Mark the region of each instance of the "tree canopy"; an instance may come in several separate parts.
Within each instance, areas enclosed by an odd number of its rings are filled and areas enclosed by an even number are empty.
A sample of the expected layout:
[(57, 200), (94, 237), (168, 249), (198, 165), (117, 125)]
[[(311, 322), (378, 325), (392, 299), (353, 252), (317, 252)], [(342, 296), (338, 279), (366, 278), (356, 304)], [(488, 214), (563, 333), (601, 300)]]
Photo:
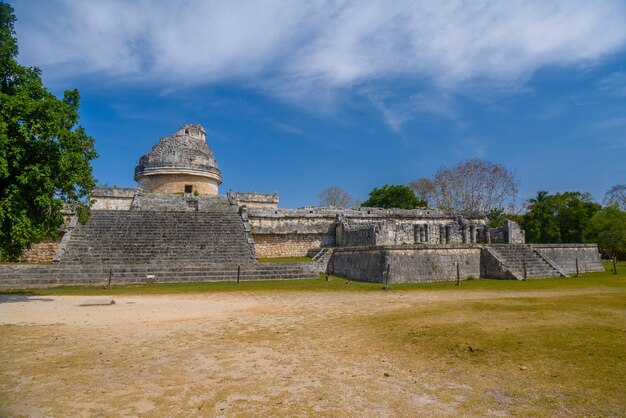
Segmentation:
[(626, 213), (616, 205), (606, 207), (594, 214), (589, 223), (588, 228), (588, 235), (590, 240), (598, 244), (600, 251), (613, 260), (614, 271), (616, 271), (616, 261), (618, 257), (626, 255)]
[(12, 259), (17, 258), (24, 248), (41, 239), (55, 236), (62, 221), (61, 208), (64, 203), (73, 202), (88, 207), (89, 195), (95, 184), (90, 161), (97, 156), (93, 140), (78, 123), (79, 94), (77, 90), (65, 91), (63, 99), (58, 99), (43, 86), (40, 69), (21, 66), (16, 60), (18, 49), (14, 28), (15, 17), (12, 6), (0, 2), (0, 257)]
[(375, 188), (370, 192), (368, 200), (362, 203), (362, 206), (369, 207), (389, 208), (412, 209), (426, 206), (426, 202), (419, 200), (408, 186), (402, 185), (385, 185), (379, 188)]
[(602, 208), (594, 201), (588, 193), (574, 192), (565, 192), (552, 195), (544, 195), (531, 204), (530, 209), (523, 217), (523, 227), (526, 231), (526, 240), (530, 243), (582, 243), (587, 242), (587, 233), (589, 222), (593, 215)]

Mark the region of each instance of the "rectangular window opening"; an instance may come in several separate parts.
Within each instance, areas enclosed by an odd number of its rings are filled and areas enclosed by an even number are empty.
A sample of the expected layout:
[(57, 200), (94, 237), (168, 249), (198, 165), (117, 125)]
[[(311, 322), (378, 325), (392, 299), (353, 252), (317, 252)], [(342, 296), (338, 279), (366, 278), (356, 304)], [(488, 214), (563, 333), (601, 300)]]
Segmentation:
[(185, 185), (184, 188), (184, 193), (191, 194), (193, 191), (193, 186), (191, 185)]

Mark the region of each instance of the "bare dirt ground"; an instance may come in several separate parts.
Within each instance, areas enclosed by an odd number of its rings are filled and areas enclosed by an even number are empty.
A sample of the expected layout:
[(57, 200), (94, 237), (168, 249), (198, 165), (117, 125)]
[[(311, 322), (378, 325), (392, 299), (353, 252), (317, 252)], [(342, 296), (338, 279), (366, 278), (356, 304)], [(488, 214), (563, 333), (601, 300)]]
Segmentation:
[[(509, 415), (516, 401), (503, 391), (498, 379), (508, 378), (494, 371), (492, 375), (467, 375), (467, 370), (435, 360), (426, 353), (403, 351), (399, 354), (381, 349), (374, 341), (379, 337), (362, 319), (414, 307), (425, 309), (456, 299), (466, 301), (494, 298), (494, 292), (367, 292), (251, 292), (158, 296), (114, 296), (115, 305), (84, 307), (78, 306), (91, 296), (0, 296), (0, 416), (278, 416), (418, 416), (479, 414), (495, 416)], [(498, 299), (513, 297), (531, 297), (539, 292), (516, 293), (497, 292)], [(465, 409), (462, 404), (473, 397), (480, 400), (479, 409)], [(571, 290), (567, 292), (541, 292), (542, 297), (565, 296), (581, 292)], [(566, 409), (560, 409), (558, 415), (568, 415)], [(534, 402), (531, 396), (523, 402)], [(351, 318), (362, 318), (352, 323)]]

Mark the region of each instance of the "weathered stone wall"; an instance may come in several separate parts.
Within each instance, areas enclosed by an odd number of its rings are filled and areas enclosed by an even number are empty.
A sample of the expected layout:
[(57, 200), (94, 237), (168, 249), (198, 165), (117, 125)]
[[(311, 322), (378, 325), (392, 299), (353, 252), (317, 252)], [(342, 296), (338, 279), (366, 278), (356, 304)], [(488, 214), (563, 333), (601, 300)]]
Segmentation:
[(192, 192), (196, 191), (201, 195), (218, 195), (218, 183), (215, 179), (187, 174), (160, 174), (158, 175), (148, 175), (141, 178), (138, 181), (139, 186), (147, 193), (162, 193), (167, 194), (180, 193), (184, 193), (186, 185), (192, 185)]
[(94, 201), (91, 206), (91, 209), (96, 210), (129, 210), (131, 206), (134, 196), (138, 189), (130, 188), (122, 188), (108, 187), (106, 188), (95, 188), (92, 194), (92, 198)]
[(456, 280), (458, 263), (460, 278), (464, 280), (470, 277), (481, 278), (481, 248), (476, 246), (444, 246), (428, 247), (422, 246), (400, 247), (383, 247), (339, 248), (335, 250), (329, 266), (333, 273), (343, 277), (380, 283), (384, 282), (386, 265), (389, 265), (389, 282), (427, 282)]
[(576, 274), (576, 260), (578, 260), (579, 272), (592, 272), (605, 271), (601, 261), (598, 249), (596, 244), (532, 244), (530, 247), (559, 266), (569, 274)]
[(249, 208), (262, 208), (275, 209), (278, 207), (279, 199), (278, 193), (268, 194), (252, 192), (251, 193), (237, 192), (229, 191), (227, 195), (228, 198), (231, 203), (241, 206), (246, 206)]
[(324, 246), (328, 246), (332, 245), (329, 236), (324, 234), (258, 234), (252, 233), (257, 258), (292, 257), (299, 257), (306, 256), (309, 251)]
[(43, 263), (52, 262), (55, 254), (59, 246), (59, 241), (50, 241), (44, 241), (37, 243), (32, 244), (31, 247), (24, 250), (19, 260), (20, 262), (33, 263)]
[(525, 232), (515, 221), (505, 220), (501, 226), (497, 228), (490, 228), (487, 230), (488, 234), (488, 243), (525, 244)]
[(361, 247), (359, 248), (339, 248), (334, 251), (328, 266), (331, 273), (349, 279), (379, 283), (383, 283), (385, 260), (385, 254), (379, 247)]
[(363, 246), (361, 245), (373, 246), (377, 244), (377, 232), (375, 226), (366, 226), (356, 229), (347, 229), (344, 225), (340, 224), (336, 226), (336, 237), (337, 245), (342, 246)]
[[(323, 235), (321, 242), (326, 246), (387, 245), (412, 244), (417, 243), (428, 244), (478, 242), (484, 237), (485, 225), (484, 219), (476, 215), (468, 214), (464, 217), (457, 214), (431, 209), (419, 209), (413, 210), (362, 208), (358, 210), (318, 207), (309, 207), (298, 209), (271, 209), (250, 207), (248, 211), (249, 222), (253, 233), (258, 254), (264, 254), (269, 257), (277, 257), (287, 253), (297, 256), (305, 256), (305, 252), (295, 254), (292, 250), (294, 246), (289, 249), (274, 245), (274, 251), (268, 244), (262, 249), (259, 243), (272, 242), (294, 243), (299, 241), (298, 235)], [(287, 235), (292, 238), (268, 238), (264, 240), (263, 235)], [(340, 232), (335, 231), (338, 225)]]
[(460, 277), (463, 281), (469, 277), (477, 278), (481, 277), (481, 249), (477, 247), (460, 247), (446, 246), (442, 248), (438, 247), (423, 248), (418, 250), (402, 249), (388, 250), (388, 262), (390, 266), (389, 277), (389, 282), (424, 282), (447, 281), (455, 280), (457, 275), (457, 264), (459, 268)]
[(187, 263), (179, 265), (170, 263), (164, 264), (104, 265), (100, 264), (76, 265), (64, 265), (60, 263), (42, 265), (24, 264), (10, 264), (0, 265), (0, 290), (9, 290), (52, 287), (63, 285), (88, 285), (101, 286), (109, 284), (109, 277), (113, 285), (137, 283), (169, 282), (236, 281), (238, 270), (241, 281), (288, 279), (317, 278), (324, 269), (323, 263), (311, 262), (287, 263), (253, 263), (216, 263), (191, 265)]

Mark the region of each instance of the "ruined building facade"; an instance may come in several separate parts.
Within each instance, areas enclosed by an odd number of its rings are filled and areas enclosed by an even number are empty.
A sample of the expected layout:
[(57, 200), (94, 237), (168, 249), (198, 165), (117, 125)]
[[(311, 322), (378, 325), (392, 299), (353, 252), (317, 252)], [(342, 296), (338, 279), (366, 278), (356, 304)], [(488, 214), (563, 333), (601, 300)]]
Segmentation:
[[(92, 219), (82, 226), (73, 218), (65, 225), (63, 238), (58, 243), (43, 243), (40, 249), (33, 248), (39, 261), (54, 261), (50, 264), (0, 266), (0, 288), (19, 288), (65, 284), (129, 283), (151, 281), (248, 280), (314, 277), (323, 272), (366, 281), (417, 282), (486, 277), (508, 279), (517, 279), (562, 276), (577, 272), (602, 270), (596, 245), (579, 244), (533, 246), (524, 244), (524, 233), (515, 222), (507, 221), (499, 228), (490, 228), (481, 214), (449, 212), (428, 208), (410, 210), (366, 208), (356, 210), (327, 207), (278, 208), (279, 194), (228, 192), (226, 196), (217, 194), (223, 176), (207, 143), (205, 131), (200, 125), (183, 125), (177, 132), (161, 139), (139, 160), (134, 172), (138, 188), (99, 188), (93, 191)], [(312, 261), (294, 263), (258, 262), (258, 258), (297, 257), (310, 256)]]

